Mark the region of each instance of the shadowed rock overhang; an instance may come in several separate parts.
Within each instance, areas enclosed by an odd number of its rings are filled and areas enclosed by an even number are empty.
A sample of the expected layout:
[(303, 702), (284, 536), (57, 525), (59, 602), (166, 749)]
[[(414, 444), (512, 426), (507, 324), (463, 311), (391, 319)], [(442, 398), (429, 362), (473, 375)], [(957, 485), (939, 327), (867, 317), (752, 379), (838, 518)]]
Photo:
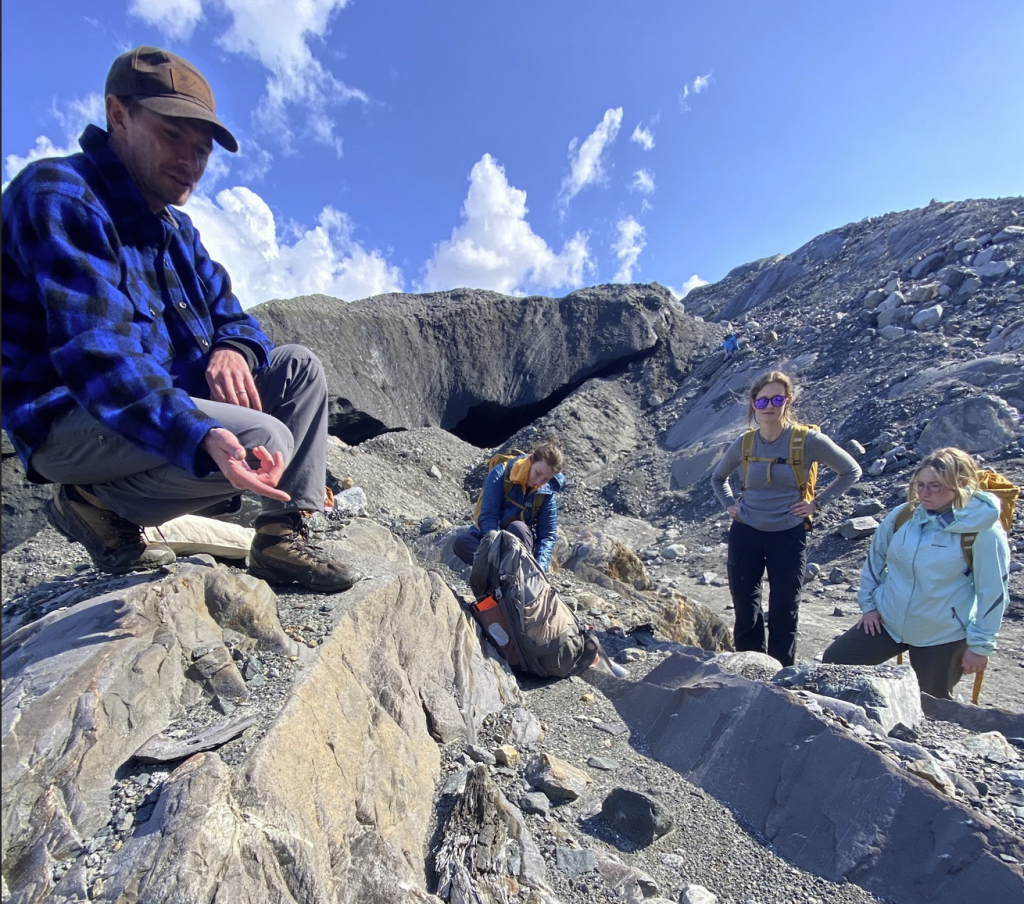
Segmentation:
[(703, 326), (689, 318), (668, 290), (657, 286), (600, 286), (577, 291), (559, 299), (538, 296), (518, 298), (485, 291), (463, 290), (425, 295), (389, 295), (348, 303), (319, 295), (263, 304), (253, 311), (275, 343), (300, 343), (315, 351), (325, 368), (331, 402), (329, 432), (351, 445), (388, 431), (438, 426), (475, 445), (494, 447), (556, 406), (588, 380), (619, 377), (636, 361), (662, 370), (676, 380), (688, 367), (695, 350), (705, 343)]

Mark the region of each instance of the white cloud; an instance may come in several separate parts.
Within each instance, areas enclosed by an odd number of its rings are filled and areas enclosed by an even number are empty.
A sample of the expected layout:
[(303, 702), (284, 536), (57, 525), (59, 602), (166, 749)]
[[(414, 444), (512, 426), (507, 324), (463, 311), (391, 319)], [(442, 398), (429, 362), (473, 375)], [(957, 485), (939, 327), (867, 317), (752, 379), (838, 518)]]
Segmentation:
[(168, 38), (175, 41), (184, 41), (188, 39), (203, 16), (202, 4), (201, 0), (131, 0), (128, 12), (155, 27)]
[(634, 217), (630, 216), (620, 220), (617, 224), (618, 237), (614, 246), (615, 253), (620, 265), (613, 278), (613, 282), (620, 283), (627, 283), (632, 281), (633, 273), (639, 256), (646, 244), (644, 228)]
[[(272, 298), (321, 293), (351, 300), (403, 289), (403, 279), (399, 267), (389, 265), (380, 250), (369, 251), (352, 238), (353, 225), (346, 215), (329, 206), (323, 208), (313, 229), (289, 228), (290, 240), (282, 243), (272, 210), (260, 196), (243, 186), (217, 192), (215, 198), (200, 190), (189, 201), (186, 210), (195, 223), (211, 256), (223, 264), (231, 276), (235, 293), (245, 308)], [(12, 154), (5, 159), (5, 190), (9, 181), (27, 164), (42, 157), (63, 156), (80, 151), (76, 137), (89, 121), (101, 125), (105, 122), (103, 97), (93, 94), (51, 111), (67, 134), (67, 147), (58, 147), (48, 136), (40, 136), (31, 150), (24, 156)], [(215, 149), (202, 182), (206, 190), (228, 175), (232, 157)], [(248, 168), (265, 172), (273, 158), (267, 151), (254, 145)]]
[(621, 126), (623, 111), (620, 107), (608, 109), (594, 131), (580, 144), (577, 138), (573, 138), (569, 146), (570, 171), (563, 179), (559, 194), (559, 208), (564, 216), (570, 202), (581, 191), (588, 186), (603, 181), (605, 175), (602, 163), (604, 149), (614, 141)]
[(638, 124), (635, 128), (631, 136), (631, 141), (641, 145), (644, 149), (648, 151), (652, 150), (655, 145), (653, 133), (649, 129)]
[(682, 284), (681, 288), (677, 289), (672, 287), (668, 287), (673, 294), (678, 299), (683, 298), (694, 289), (708, 284), (708, 281), (701, 278), (698, 275), (694, 274)]
[(690, 94), (699, 94), (704, 92), (712, 82), (712, 73), (708, 73), (703, 75), (699, 75), (690, 83), (684, 85), (682, 93), (679, 99), (682, 111), (685, 112), (691, 109), (687, 101)]
[(232, 25), (218, 40), (226, 50), (258, 59), (271, 73), (266, 83), (266, 93), (257, 110), (257, 119), (261, 126), (274, 132), (286, 148), (292, 149), (295, 136), (290, 125), (289, 109), (301, 106), (307, 110), (306, 133), (318, 142), (334, 148), (340, 157), (342, 149), (341, 139), (335, 135), (335, 123), (328, 111), (335, 106), (350, 100), (369, 101), (364, 91), (351, 88), (339, 80), (314, 57), (308, 40), (327, 37), (331, 17), (349, 4), (347, 0), (306, 0), (300, 4), (281, 3), (276, 0), (220, 0), (232, 16)]
[(261, 197), (244, 186), (222, 190), (213, 198), (201, 193), (194, 195), (186, 207), (212, 257), (223, 264), (232, 278), (234, 292), (245, 308), (266, 300), (316, 293), (351, 300), (403, 289), (403, 280), (399, 268), (389, 265), (379, 250), (368, 251), (352, 238), (352, 222), (346, 215), (329, 206), (321, 210), (317, 225), (310, 229), (291, 228), (291, 242), (281, 242), (273, 213)]
[(30, 149), (26, 155), (22, 156), (10, 154), (4, 159), (5, 179), (3, 186), (5, 190), (11, 179), (27, 165), (36, 160), (57, 156), (65, 156), (76, 152), (80, 150), (76, 140), (63, 147), (56, 147), (47, 136), (39, 136), (36, 140), (34, 147)]
[(229, 28), (216, 40), (227, 51), (247, 56), (260, 62), (270, 73), (266, 81), (266, 92), (256, 111), (257, 123), (276, 137), (287, 151), (293, 150), (297, 142), (291, 116), (296, 108), (305, 111), (303, 134), (333, 149), (341, 157), (343, 140), (335, 134), (336, 124), (330, 113), (335, 106), (353, 100), (369, 102), (365, 92), (348, 86), (333, 75), (313, 54), (309, 41), (328, 37), (332, 17), (348, 5), (349, 0), (305, 0), (299, 3), (284, 3), (277, 0), (132, 0), (130, 12), (155, 27), (171, 40), (186, 39), (203, 16), (203, 8), (227, 11), (231, 20)]
[(38, 136), (34, 147), (23, 156), (11, 154), (6, 157), (4, 163), (5, 179), (4, 188), (13, 177), (28, 164), (36, 160), (56, 156), (65, 156), (79, 152), (78, 138), (88, 123), (93, 123), (101, 126), (105, 126), (105, 109), (103, 96), (95, 92), (84, 97), (70, 101), (63, 108), (55, 106), (50, 111), (60, 125), (64, 134), (64, 145), (57, 145), (47, 136)]
[(209, 191), (228, 176), (231, 170), (231, 161), (228, 153), (216, 146), (208, 161), (207, 166), (202, 178), (202, 183), (204, 190)]
[(425, 273), (420, 289), (424, 291), (444, 290), (459, 287), (488, 289), (515, 295), (530, 290), (542, 291), (582, 285), (585, 272), (593, 269), (586, 236), (578, 232), (563, 245), (562, 251), (556, 254), (527, 222), (526, 192), (509, 185), (503, 168), (489, 154), (485, 154), (470, 171), (470, 186), (462, 209), (463, 223), (454, 229), (449, 239), (440, 243), (425, 268)]
[(649, 170), (641, 169), (634, 172), (634, 179), (630, 187), (630, 191), (638, 191), (643, 194), (647, 195), (653, 193), (655, 190), (654, 176)]
[(52, 113), (56, 119), (61, 125), (66, 135), (77, 137), (84, 129), (90, 123), (105, 127), (106, 119), (105, 100), (102, 94), (94, 92), (80, 98), (74, 99), (68, 102), (63, 109), (53, 106)]
[(261, 181), (269, 171), (274, 159), (274, 155), (251, 139), (241, 149), (238, 156), (242, 158), (243, 164), (240, 174), (240, 179), (244, 182)]

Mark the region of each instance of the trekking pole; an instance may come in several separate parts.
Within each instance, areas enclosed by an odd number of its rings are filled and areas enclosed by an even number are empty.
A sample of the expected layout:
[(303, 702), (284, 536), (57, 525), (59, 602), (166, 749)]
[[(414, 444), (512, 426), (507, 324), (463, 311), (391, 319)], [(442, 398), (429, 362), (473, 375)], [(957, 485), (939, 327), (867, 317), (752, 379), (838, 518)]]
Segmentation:
[(976, 673), (974, 683), (972, 695), (972, 703), (976, 705), (978, 704), (981, 689), (984, 675), (984, 671)]

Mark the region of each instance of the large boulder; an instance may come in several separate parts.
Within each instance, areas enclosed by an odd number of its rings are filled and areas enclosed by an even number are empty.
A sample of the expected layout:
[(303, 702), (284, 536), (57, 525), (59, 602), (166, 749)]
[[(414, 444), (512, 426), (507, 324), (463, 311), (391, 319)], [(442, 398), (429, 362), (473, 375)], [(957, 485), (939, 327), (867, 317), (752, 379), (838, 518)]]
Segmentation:
[(1013, 441), (1019, 430), (1016, 413), (1000, 398), (987, 395), (968, 399), (957, 399), (940, 405), (921, 433), (918, 442), (918, 451), (925, 453), (947, 446), (953, 446), (971, 453), (987, 452), (1004, 448)]
[(773, 684), (791, 689), (806, 688), (818, 694), (839, 699), (859, 706), (887, 732), (899, 724), (913, 728), (923, 720), (921, 693), (916, 674), (909, 665), (848, 666), (831, 664), (810, 666), (792, 666), (779, 672), (773, 679)]

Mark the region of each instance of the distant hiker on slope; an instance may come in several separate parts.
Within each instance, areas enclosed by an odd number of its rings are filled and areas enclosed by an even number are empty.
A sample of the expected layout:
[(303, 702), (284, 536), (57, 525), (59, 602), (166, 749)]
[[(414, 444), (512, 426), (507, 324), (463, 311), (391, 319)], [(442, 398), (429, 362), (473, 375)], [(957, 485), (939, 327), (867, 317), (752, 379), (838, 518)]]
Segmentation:
[(557, 440), (549, 439), (536, 446), (531, 452), (495, 464), (487, 476), (478, 505), (478, 514), (474, 525), (464, 530), (454, 541), (453, 552), (464, 562), (472, 564), (483, 535), (492, 530), (505, 530), (516, 536), (532, 554), (543, 571), (548, 570), (557, 535), (558, 517), (556, 494), (564, 488), (565, 479), (561, 472), (563, 465), (563, 453)]
[(892, 510), (876, 531), (862, 572), (858, 603), (863, 613), (858, 623), (836, 639), (824, 653), (823, 662), (866, 665), (879, 664), (907, 650), (922, 691), (934, 697), (949, 698), (963, 674), (983, 673), (994, 650), (1008, 598), (1009, 546), (1000, 518), (1002, 506), (996, 496), (978, 490), (978, 468), (971, 457), (957, 448), (938, 449), (921, 461), (910, 479), (907, 503)]
[(264, 497), (250, 552), (252, 573), (268, 580), (332, 592), (348, 589), (358, 576), (310, 543), (306, 515), (323, 508), (326, 466), (327, 386), (320, 363), (304, 346), (274, 346), (232, 293), (228, 273), (208, 255), (189, 217), (180, 210), (203, 176), (215, 142), (233, 153), (238, 141), (216, 117), (213, 92), (204, 77), (186, 60), (154, 47), (138, 47), (115, 59), (105, 87), (106, 131), (90, 124), (80, 138), (81, 153), (29, 163), (4, 191), (2, 240), (3, 422), (31, 481), (61, 484), (47, 511), (56, 528), (84, 545), (98, 569), (119, 574), (173, 563), (175, 555), (166, 544), (146, 542), (141, 528), (233, 501), (246, 489)]
[(724, 354), (724, 360), (728, 360), (739, 350), (739, 334), (735, 332), (726, 336), (722, 343)]
[[(732, 520), (728, 543), (728, 577), (735, 615), (734, 639), (737, 651), (766, 652), (786, 667), (795, 662), (798, 609), (806, 563), (807, 534), (813, 517), (823, 505), (845, 493), (858, 479), (862, 471), (855, 461), (815, 426), (797, 424), (793, 407), (795, 396), (791, 377), (775, 370), (759, 378), (751, 387), (746, 423), (757, 425), (731, 444), (711, 476), (714, 490)], [(836, 473), (836, 478), (820, 493), (815, 491), (818, 463), (824, 463)], [(766, 568), (770, 586), (767, 646), (761, 584)], [(735, 497), (727, 479), (736, 470), (741, 469), (741, 492)]]

